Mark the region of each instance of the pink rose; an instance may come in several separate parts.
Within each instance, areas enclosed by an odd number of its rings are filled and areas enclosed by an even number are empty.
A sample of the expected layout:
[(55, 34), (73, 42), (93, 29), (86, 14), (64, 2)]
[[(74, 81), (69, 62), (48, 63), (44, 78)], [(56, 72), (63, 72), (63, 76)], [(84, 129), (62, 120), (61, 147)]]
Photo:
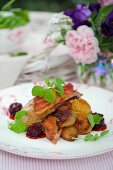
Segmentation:
[(101, 51), (100, 50), (98, 45), (98, 41), (94, 35), (94, 33), (92, 29), (87, 26), (83, 25), (85, 26), (80, 26), (77, 30), (69, 31), (66, 36), (66, 44), (69, 49), (69, 54), (72, 56), (76, 63), (89, 64), (90, 64), (96, 61), (98, 57), (97, 54), (97, 53)]
[(99, 4), (100, 3), (103, 5), (109, 5), (113, 4), (113, 0), (99, 0)]

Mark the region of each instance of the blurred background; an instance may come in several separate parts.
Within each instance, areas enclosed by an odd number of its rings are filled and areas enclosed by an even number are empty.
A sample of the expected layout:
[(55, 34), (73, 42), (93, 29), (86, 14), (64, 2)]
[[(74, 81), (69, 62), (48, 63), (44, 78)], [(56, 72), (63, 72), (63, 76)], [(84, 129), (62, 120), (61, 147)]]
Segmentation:
[[(44, 11), (55, 12), (59, 12), (65, 9), (69, 8), (73, 8), (75, 3), (84, 3), (89, 2), (94, 3), (92, 2), (97, 2), (97, 0), (16, 0), (16, 1), (13, 6), (15, 7), (19, 7), (35, 11)], [(9, 1), (7, 0), (0, 0), (0, 7), (4, 6), (2, 5), (4, 4)]]

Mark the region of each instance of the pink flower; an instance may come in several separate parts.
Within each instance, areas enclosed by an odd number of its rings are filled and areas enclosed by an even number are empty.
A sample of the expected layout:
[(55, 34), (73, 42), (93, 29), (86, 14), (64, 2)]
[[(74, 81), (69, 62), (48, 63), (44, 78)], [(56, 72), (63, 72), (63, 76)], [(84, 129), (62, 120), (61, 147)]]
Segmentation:
[(66, 44), (69, 49), (69, 54), (72, 56), (76, 63), (89, 64), (90, 64), (96, 61), (98, 57), (97, 54), (97, 53), (101, 51), (100, 50), (98, 44), (98, 40), (95, 38), (93, 30), (87, 26), (83, 25), (85, 26), (80, 26), (77, 30), (69, 31), (66, 36)]
[(99, 4), (100, 3), (103, 5), (109, 5), (113, 4), (113, 0), (99, 0)]

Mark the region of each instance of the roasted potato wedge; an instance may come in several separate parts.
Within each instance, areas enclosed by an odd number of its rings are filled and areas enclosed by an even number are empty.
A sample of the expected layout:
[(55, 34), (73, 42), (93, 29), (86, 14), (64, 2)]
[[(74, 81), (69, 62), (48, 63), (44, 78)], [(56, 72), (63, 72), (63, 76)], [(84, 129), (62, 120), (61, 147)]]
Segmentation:
[(87, 103), (88, 102), (83, 99), (74, 99), (76, 100), (72, 100), (71, 103), (72, 104), (71, 108), (73, 112), (81, 113), (83, 116), (86, 116), (91, 113), (91, 108), (89, 104)]
[(79, 113), (78, 112), (77, 117), (74, 127), (75, 125), (75, 127), (78, 131), (78, 134), (84, 135), (89, 133), (90, 131), (91, 133), (92, 128), (86, 116), (84, 116), (84, 113)]
[(61, 137), (65, 140), (70, 141), (76, 140), (73, 138), (77, 138), (78, 137), (78, 133), (76, 128), (73, 126), (68, 126), (70, 127), (66, 127), (62, 129)]

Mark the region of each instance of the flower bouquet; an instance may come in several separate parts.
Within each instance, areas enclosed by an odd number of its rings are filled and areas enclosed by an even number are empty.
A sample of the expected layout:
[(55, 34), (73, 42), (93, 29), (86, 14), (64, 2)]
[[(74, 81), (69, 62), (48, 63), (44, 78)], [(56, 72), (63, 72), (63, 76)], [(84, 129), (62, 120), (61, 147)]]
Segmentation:
[(48, 32), (45, 37), (44, 41), (48, 46), (61, 44), (61, 43), (65, 45), (68, 49), (69, 54), (74, 60), (77, 65), (77, 72), (79, 76), (79, 80), (83, 80), (86, 84), (91, 78), (97, 84), (103, 86), (106, 84), (106, 79), (113, 80), (113, 5), (111, 5), (105, 4), (107, 6), (104, 6), (104, 1), (103, 2), (102, 0), (103, 4), (98, 3), (92, 4), (77, 4), (74, 10), (70, 9), (69, 9), (63, 12), (54, 15), (50, 22), (50, 28)]

